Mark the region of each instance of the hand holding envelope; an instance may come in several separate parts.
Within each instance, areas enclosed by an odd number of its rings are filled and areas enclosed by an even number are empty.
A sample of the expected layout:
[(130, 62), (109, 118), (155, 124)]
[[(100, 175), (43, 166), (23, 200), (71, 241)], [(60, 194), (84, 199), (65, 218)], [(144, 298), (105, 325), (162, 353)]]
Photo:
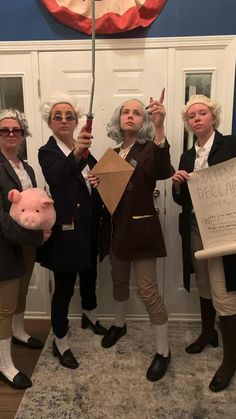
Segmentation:
[(117, 206), (132, 175), (134, 168), (122, 158), (113, 149), (109, 148), (104, 154), (91, 171), (91, 173), (99, 178), (99, 183), (97, 189), (105, 205), (111, 214), (113, 214)]

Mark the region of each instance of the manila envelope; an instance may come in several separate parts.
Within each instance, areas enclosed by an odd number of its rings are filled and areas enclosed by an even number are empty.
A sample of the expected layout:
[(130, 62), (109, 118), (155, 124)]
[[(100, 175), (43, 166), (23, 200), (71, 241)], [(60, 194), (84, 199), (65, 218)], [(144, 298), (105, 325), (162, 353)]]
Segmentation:
[(98, 177), (100, 181), (97, 189), (104, 203), (111, 214), (113, 214), (122, 196), (130, 178), (134, 170), (134, 168), (122, 158), (113, 149), (109, 148), (104, 154), (101, 158), (92, 169), (91, 173)]

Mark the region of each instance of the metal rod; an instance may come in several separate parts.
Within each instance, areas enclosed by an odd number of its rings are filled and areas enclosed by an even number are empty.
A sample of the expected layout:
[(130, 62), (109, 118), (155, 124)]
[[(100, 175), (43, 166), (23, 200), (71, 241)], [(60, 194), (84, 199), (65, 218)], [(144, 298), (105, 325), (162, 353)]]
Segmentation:
[(89, 116), (92, 115), (93, 103), (94, 96), (95, 80), (95, 1), (97, 0), (91, 0), (92, 12), (92, 29), (91, 33), (92, 37), (92, 83), (90, 97), (89, 111), (88, 114)]

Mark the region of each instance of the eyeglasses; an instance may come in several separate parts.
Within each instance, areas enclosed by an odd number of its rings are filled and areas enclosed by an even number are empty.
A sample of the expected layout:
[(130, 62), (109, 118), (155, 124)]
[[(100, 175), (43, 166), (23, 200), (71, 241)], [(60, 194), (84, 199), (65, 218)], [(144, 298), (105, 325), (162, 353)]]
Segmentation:
[(65, 115), (64, 116), (59, 113), (57, 113), (52, 117), (52, 121), (53, 120), (57, 122), (61, 122), (64, 118), (67, 122), (70, 122), (76, 120), (76, 116), (74, 114), (70, 113), (69, 113)]
[(14, 137), (20, 137), (24, 135), (24, 130), (20, 128), (0, 128), (0, 136), (3, 137), (7, 137), (12, 133)]

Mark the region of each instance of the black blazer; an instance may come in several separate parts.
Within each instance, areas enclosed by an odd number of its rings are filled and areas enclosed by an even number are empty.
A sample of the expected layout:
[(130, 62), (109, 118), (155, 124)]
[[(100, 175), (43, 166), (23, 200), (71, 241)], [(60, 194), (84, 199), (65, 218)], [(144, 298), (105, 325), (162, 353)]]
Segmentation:
[[(173, 193), (173, 198), (176, 203), (182, 206), (182, 212), (179, 216), (179, 230), (182, 240), (183, 272), (183, 280), (186, 290), (190, 291), (190, 274), (194, 272), (191, 260), (191, 239), (190, 228), (192, 204), (187, 184), (186, 182), (182, 184), (180, 194), (176, 194), (174, 188), (172, 189)], [(211, 166), (228, 160), (236, 156), (236, 136), (230, 135), (222, 135), (220, 132), (216, 131), (214, 141), (208, 157), (208, 165)], [(236, 265), (236, 255), (231, 255), (229, 256), (224, 256), (223, 260), (226, 278), (226, 286), (228, 291), (236, 290), (236, 281), (233, 276), (233, 270), (235, 273)], [(184, 170), (189, 173), (194, 170), (194, 164), (196, 156), (195, 147), (194, 145), (192, 148), (184, 152), (181, 156), (179, 166), (179, 170)]]
[[(39, 252), (37, 259), (44, 267), (56, 272), (77, 272), (82, 269), (90, 268), (96, 261), (98, 250), (98, 230), (102, 203), (97, 191), (93, 187), (90, 194), (83, 176), (81, 172), (87, 163), (91, 169), (96, 163), (95, 159), (90, 153), (86, 161), (83, 160), (77, 161), (72, 151), (67, 157), (58, 146), (54, 138), (50, 137), (47, 143), (39, 149), (38, 157), (43, 174), (48, 185), (53, 199), (57, 216), (56, 223), (53, 228), (52, 235)], [(72, 229), (66, 229), (64, 225), (73, 225)]]
[[(20, 181), (14, 170), (9, 162), (0, 151), (0, 250), (0, 280), (6, 280), (20, 278), (25, 272), (25, 268), (22, 250), (22, 245), (39, 246), (42, 244), (43, 238), (43, 231), (31, 231), (20, 227), (14, 221), (8, 214), (11, 204), (8, 198), (8, 192), (12, 189), (17, 189), (22, 192), (22, 186)], [(34, 172), (32, 168), (25, 162), (21, 160), (25, 169), (31, 178), (32, 184), (35, 188), (36, 182)]]

